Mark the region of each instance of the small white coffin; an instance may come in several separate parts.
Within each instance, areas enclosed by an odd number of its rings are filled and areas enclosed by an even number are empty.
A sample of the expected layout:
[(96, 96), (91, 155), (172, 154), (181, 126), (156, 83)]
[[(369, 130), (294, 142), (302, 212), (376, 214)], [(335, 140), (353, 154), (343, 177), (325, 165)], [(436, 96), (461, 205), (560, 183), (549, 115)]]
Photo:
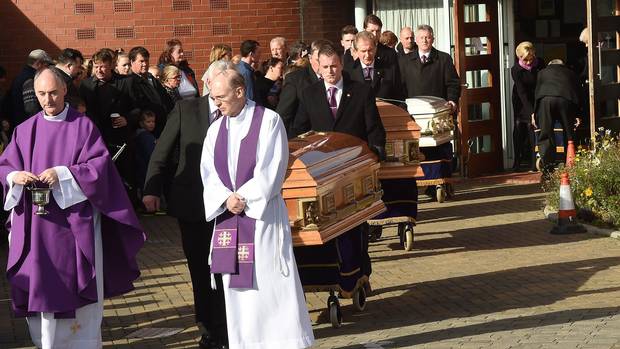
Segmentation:
[(419, 147), (430, 147), (443, 144), (452, 140), (453, 136), (454, 124), (450, 111), (450, 107), (446, 105), (447, 101), (439, 97), (427, 96), (420, 96), (406, 99), (407, 108), (409, 112), (421, 128), (421, 136), (419, 142)]

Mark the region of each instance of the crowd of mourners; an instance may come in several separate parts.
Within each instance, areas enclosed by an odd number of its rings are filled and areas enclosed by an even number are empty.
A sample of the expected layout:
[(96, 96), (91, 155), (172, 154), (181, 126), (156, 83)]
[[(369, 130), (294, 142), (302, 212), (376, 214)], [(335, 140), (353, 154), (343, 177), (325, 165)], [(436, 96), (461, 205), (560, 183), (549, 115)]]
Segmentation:
[[(179, 100), (200, 97), (199, 79), (202, 81), (202, 95), (208, 94), (207, 72), (198, 77), (185, 57), (182, 42), (175, 38), (166, 42), (165, 49), (155, 58), (146, 48), (139, 46), (127, 50), (103, 48), (86, 58), (78, 49), (64, 48), (55, 59), (41, 49), (31, 51), (22, 70), (14, 79), (6, 91), (2, 91), (0, 141), (4, 147), (10, 141), (12, 129), (42, 109), (34, 92), (34, 77), (37, 72), (49, 67), (56, 69), (66, 82), (67, 88), (66, 102), (72, 107), (91, 118), (99, 129), (112, 155), (117, 155), (115, 161), (132, 199), (138, 206), (150, 156), (171, 112)], [(246, 81), (246, 97), (267, 108), (278, 111), (286, 123), (289, 136), (293, 135), (292, 122), (296, 112), (297, 96), (292, 97), (289, 90), (306, 87), (307, 83), (297, 81), (301, 74), (291, 78), (292, 82), (288, 86), (286, 77), (296, 71), (311, 69), (320, 78), (317, 53), (321, 45), (329, 44), (328, 40), (318, 40), (309, 45), (300, 41), (289, 44), (284, 37), (274, 37), (269, 44), (269, 52), (265, 55), (258, 41), (244, 40), (236, 53), (228, 44), (217, 44), (212, 47), (209, 58), (209, 65), (220, 60), (230, 60)], [(343, 53), (342, 62), (344, 70), (353, 79), (372, 83), (377, 96), (382, 98), (403, 99), (405, 95), (403, 85), (414, 86), (415, 76), (405, 77), (401, 84), (398, 56), (406, 56), (415, 51), (414, 31), (407, 27), (400, 32), (400, 42), (392, 31), (381, 32), (382, 23), (378, 17), (370, 15), (365, 23), (367, 30), (360, 35), (353, 25), (344, 26), (341, 33), (341, 47), (333, 46)], [(454, 107), (458, 99), (458, 78), (450, 60), (447, 66), (448, 82), (428, 83), (432, 92), (448, 99)], [(433, 32), (430, 26), (420, 26), (430, 42), (428, 53), (432, 47)], [(0, 79), (6, 80), (6, 71), (0, 67)], [(446, 74), (443, 67), (429, 75)], [(438, 55), (437, 59), (443, 66), (446, 57)], [(410, 88), (412, 95), (417, 93), (421, 86)]]
[[(15, 77), (0, 101), (0, 146), (7, 151), (0, 157), (0, 176), (7, 197), (4, 208), (12, 211), (11, 245), (7, 275), (14, 289), (12, 306), (18, 315), (28, 316), (33, 342), (43, 348), (64, 347), (56, 342), (89, 341), (87, 347), (101, 347), (102, 298), (128, 292), (139, 273), (135, 256), (145, 239), (131, 206), (145, 212), (161, 212), (166, 208), (178, 221), (193, 287), (195, 317), (202, 334), (200, 348), (286, 347), (299, 348), (311, 346), (314, 340), (295, 264), (286, 210), (280, 192), (288, 164), (287, 139), (311, 130), (343, 132), (363, 139), (381, 160), (385, 158), (386, 134), (374, 99), (379, 98), (397, 104), (410, 97), (429, 96), (442, 97), (453, 115), (457, 112), (462, 87), (450, 54), (435, 49), (432, 26), (404, 27), (399, 34), (383, 30), (380, 18), (369, 14), (360, 33), (352, 24), (342, 28), (340, 45), (324, 40), (289, 44), (283, 36), (271, 39), (267, 55), (256, 40), (243, 40), (237, 53), (226, 43), (212, 46), (207, 71), (198, 78), (186, 59), (181, 40), (170, 39), (156, 60), (145, 47), (137, 46), (127, 50), (102, 48), (86, 59), (78, 49), (64, 48), (55, 60), (39, 48), (29, 53), (23, 70)], [(536, 122), (542, 127), (538, 143), (552, 136), (555, 119), (572, 130), (575, 103), (579, 105), (574, 74), (555, 60), (544, 71), (531, 42), (517, 46), (518, 61), (512, 73), (515, 80), (515, 140), (530, 138)], [(355, 276), (350, 285), (340, 282), (343, 295), (362, 284), (369, 293), (371, 269), (367, 238), (359, 226), (341, 236), (353, 245), (362, 246), (356, 267), (341, 273)], [(33, 215), (29, 201), (22, 199), (22, 187), (36, 182), (49, 184), (55, 198), (50, 221)], [(385, 182), (384, 193), (395, 195), (396, 201), (416, 202), (418, 191), (406, 192), (402, 188), (417, 186), (413, 180)], [(85, 283), (60, 296), (37, 281), (56, 278), (59, 283)], [(47, 230), (76, 242), (59, 249), (58, 239), (47, 240)], [(239, 227), (238, 250), (229, 250), (231, 226)], [(41, 249), (18, 248), (34, 238), (43, 240)], [(63, 148), (68, 138), (76, 138), (84, 149)], [(73, 322), (84, 321), (84, 338), (75, 335)], [(542, 146), (543, 160), (555, 148), (552, 140)], [(0, 67), (0, 85), (6, 84), (6, 71)], [(47, 249), (58, 255), (47, 263), (40, 262), (49, 257)], [(124, 186), (129, 199), (114, 190)], [(518, 152), (515, 166), (527, 155)], [(23, 261), (32, 259), (43, 265), (32, 265)], [(250, 231), (247, 242), (240, 230)], [(29, 279), (28, 288), (19, 283)], [(255, 309), (247, 316), (245, 308)]]

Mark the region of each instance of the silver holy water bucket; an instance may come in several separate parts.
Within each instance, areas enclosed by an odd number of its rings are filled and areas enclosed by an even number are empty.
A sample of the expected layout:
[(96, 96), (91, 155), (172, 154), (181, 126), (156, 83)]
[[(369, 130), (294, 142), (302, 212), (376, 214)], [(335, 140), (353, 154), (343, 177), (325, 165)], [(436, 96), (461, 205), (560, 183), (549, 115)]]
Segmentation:
[(31, 192), (33, 204), (37, 205), (37, 209), (35, 213), (37, 215), (47, 215), (49, 212), (45, 209), (45, 205), (49, 204), (51, 188), (47, 187), (48, 188), (27, 187)]

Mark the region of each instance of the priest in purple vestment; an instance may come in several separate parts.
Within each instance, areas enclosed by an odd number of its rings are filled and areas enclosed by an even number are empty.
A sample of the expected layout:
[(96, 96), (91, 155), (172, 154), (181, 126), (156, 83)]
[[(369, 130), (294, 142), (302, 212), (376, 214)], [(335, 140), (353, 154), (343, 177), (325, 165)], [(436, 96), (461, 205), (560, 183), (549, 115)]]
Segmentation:
[[(7, 277), (11, 287), (12, 304), (16, 316), (26, 316), (33, 342), (38, 348), (100, 348), (103, 298), (120, 295), (133, 289), (133, 282), (140, 274), (136, 260), (137, 253), (145, 241), (145, 236), (125, 191), (120, 178), (98, 130), (88, 117), (79, 113), (64, 103), (66, 86), (61, 76), (55, 71), (46, 69), (36, 75), (34, 85), (36, 94), (43, 110), (16, 127), (11, 141), (0, 158), (0, 176), (6, 195), (4, 208), (11, 211)], [(37, 215), (30, 191), (30, 187), (51, 187), (51, 193), (46, 215)]]

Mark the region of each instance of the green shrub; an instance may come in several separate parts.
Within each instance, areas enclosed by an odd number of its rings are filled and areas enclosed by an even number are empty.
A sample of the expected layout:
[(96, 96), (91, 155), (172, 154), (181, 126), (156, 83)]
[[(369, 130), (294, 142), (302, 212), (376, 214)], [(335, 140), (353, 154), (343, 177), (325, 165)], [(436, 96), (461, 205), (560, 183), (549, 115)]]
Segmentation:
[(561, 166), (543, 186), (547, 193), (546, 202), (552, 208), (558, 209), (560, 176), (563, 171), (568, 170), (575, 207), (590, 211), (603, 222), (620, 227), (620, 142), (617, 137), (612, 136), (610, 131), (598, 130), (596, 146), (592, 149), (578, 148), (573, 166), (567, 169)]

